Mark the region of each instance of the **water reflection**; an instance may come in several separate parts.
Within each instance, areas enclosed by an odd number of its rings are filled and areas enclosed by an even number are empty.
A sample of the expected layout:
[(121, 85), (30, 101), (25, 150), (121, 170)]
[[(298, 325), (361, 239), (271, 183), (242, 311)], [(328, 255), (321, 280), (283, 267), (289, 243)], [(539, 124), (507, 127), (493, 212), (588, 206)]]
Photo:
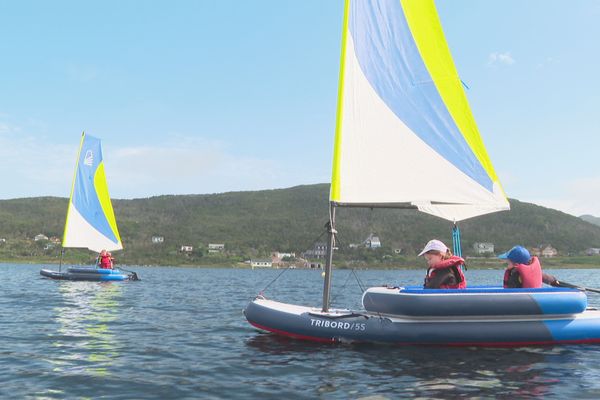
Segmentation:
[(110, 326), (117, 318), (119, 309), (119, 299), (122, 293), (122, 285), (109, 282), (104, 283), (92, 282), (60, 282), (59, 291), (62, 296), (62, 304), (54, 308), (59, 325), (57, 338), (52, 345), (56, 349), (55, 358), (49, 361), (55, 365), (54, 371), (71, 374), (83, 374), (95, 376), (105, 376), (111, 374), (111, 368), (119, 356), (119, 345)]
[(406, 397), (441, 398), (464, 396), (478, 396), (502, 398), (512, 396), (523, 398), (543, 397), (560, 393), (566, 385), (571, 388), (576, 379), (583, 385), (590, 380), (579, 368), (573, 368), (570, 374), (565, 372), (565, 365), (578, 365), (579, 347), (559, 347), (500, 349), (429, 347), (395, 347), (372, 345), (336, 345), (310, 344), (268, 334), (256, 334), (245, 342), (250, 353), (248, 359), (253, 368), (276, 369), (288, 364), (296, 365), (307, 360), (318, 363), (320, 371), (325, 371), (315, 389), (319, 395), (335, 398), (381, 395), (385, 397), (392, 393)]

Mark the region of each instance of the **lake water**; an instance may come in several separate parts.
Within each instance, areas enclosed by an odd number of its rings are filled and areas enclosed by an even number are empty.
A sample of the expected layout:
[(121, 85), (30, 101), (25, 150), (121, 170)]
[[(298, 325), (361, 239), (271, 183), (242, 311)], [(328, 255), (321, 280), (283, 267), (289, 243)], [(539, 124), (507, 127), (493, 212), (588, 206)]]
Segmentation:
[[(280, 274), (283, 270), (212, 269), (132, 267), (143, 279), (139, 282), (102, 283), (50, 281), (39, 277), (40, 266), (3, 264), (0, 300), (0, 397), (42, 399), (66, 398), (155, 399), (177, 398), (280, 399), (332, 399), (365, 398), (371, 399), (480, 397), (487, 398), (564, 398), (575, 395), (581, 398), (600, 399), (600, 346), (573, 346), (507, 349), (400, 347), (377, 345), (326, 345), (290, 340), (258, 332), (245, 321), (241, 311), (253, 297)], [(287, 270), (265, 293), (267, 297), (304, 305), (321, 305), (322, 273), (316, 270)], [(350, 270), (335, 270), (332, 300), (335, 306), (355, 308), (360, 306), (360, 288)], [(363, 286), (391, 283), (406, 285), (420, 284), (425, 271), (355, 271)], [(552, 270), (553, 274), (569, 282), (600, 287), (600, 278), (595, 270)], [(498, 284), (502, 278), (501, 270), (471, 270), (467, 272), (470, 284)], [(590, 306), (600, 306), (600, 295), (589, 294)]]

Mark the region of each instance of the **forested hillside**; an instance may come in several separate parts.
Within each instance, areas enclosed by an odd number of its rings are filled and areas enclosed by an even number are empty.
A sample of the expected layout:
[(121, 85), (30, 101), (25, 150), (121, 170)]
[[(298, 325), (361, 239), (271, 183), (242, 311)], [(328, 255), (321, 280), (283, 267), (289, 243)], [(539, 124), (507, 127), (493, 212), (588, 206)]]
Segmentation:
[[(324, 231), (327, 215), (329, 184), (318, 184), (285, 189), (201, 195), (160, 196), (142, 199), (112, 201), (125, 249), (119, 253), (119, 260), (127, 263), (176, 265), (241, 261), (248, 258), (266, 256), (273, 250), (300, 252), (309, 249)], [(471, 219), (460, 224), (464, 248), (468, 255), (473, 242), (493, 242), (498, 253), (518, 243), (532, 248), (541, 244), (550, 244), (562, 254), (582, 254), (587, 247), (600, 247), (600, 227), (558, 211), (511, 199), (511, 210)], [(348, 249), (349, 243), (360, 243), (372, 232), (380, 237), (383, 248), (377, 252), (381, 255), (391, 254), (393, 249), (402, 249), (403, 255), (412, 257), (431, 238), (438, 238), (451, 243), (451, 223), (413, 210), (369, 209), (339, 209), (337, 214), (340, 254), (351, 258), (354, 251), (359, 258), (362, 252)], [(59, 248), (45, 249), (47, 242), (33, 242), (33, 236), (42, 233), (49, 237), (62, 237), (67, 202), (65, 198), (42, 197), (0, 201), (0, 237), (7, 241), (0, 244), (0, 259), (12, 261), (22, 259), (58, 259)], [(67, 258), (84, 261), (90, 258), (89, 251), (67, 250)], [(208, 255), (207, 243), (225, 243), (225, 254)], [(192, 254), (184, 254), (179, 251), (182, 245), (194, 246)], [(164, 236), (164, 244), (152, 244), (152, 236)]]

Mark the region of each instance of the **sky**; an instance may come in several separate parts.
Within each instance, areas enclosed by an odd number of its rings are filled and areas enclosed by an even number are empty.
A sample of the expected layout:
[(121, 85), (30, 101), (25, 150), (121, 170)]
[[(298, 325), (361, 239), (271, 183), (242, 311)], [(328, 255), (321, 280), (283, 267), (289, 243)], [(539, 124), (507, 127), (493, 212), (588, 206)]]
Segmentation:
[[(0, 0), (0, 119), (0, 199), (50, 195), (68, 198), (81, 132), (102, 138), (106, 172), (112, 198), (136, 198), (167, 194), (196, 194), (279, 188), (330, 181), (333, 148), (343, 5), (343, 0), (180, 0), (173, 2), (114, 0), (98, 2), (64, 1)], [(442, 25), (487, 150), (508, 196), (577, 215), (588, 214), (600, 216), (600, 28), (600, 0), (436, 0)]]

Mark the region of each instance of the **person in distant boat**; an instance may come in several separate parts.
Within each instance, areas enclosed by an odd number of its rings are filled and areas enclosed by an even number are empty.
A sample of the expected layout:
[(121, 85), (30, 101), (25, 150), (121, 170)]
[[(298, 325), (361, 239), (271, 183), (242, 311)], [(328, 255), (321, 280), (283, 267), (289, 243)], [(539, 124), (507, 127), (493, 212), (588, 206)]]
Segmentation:
[(419, 256), (424, 256), (428, 264), (428, 268), (424, 284), (424, 288), (429, 289), (464, 289), (467, 285), (466, 279), (461, 267), (465, 264), (465, 260), (460, 257), (452, 255), (447, 246), (439, 240), (434, 239), (429, 241), (424, 248), (419, 254)]
[(498, 258), (506, 260), (508, 264), (504, 274), (503, 284), (504, 288), (541, 288), (543, 283), (553, 286), (559, 286), (559, 281), (553, 276), (542, 272), (541, 264), (538, 258), (530, 255), (529, 251), (522, 246), (517, 245), (505, 253), (499, 255)]
[(114, 259), (111, 254), (112, 253), (105, 251), (107, 250), (102, 250), (99, 256), (98, 261), (99, 267), (103, 269), (113, 269), (113, 265)]

